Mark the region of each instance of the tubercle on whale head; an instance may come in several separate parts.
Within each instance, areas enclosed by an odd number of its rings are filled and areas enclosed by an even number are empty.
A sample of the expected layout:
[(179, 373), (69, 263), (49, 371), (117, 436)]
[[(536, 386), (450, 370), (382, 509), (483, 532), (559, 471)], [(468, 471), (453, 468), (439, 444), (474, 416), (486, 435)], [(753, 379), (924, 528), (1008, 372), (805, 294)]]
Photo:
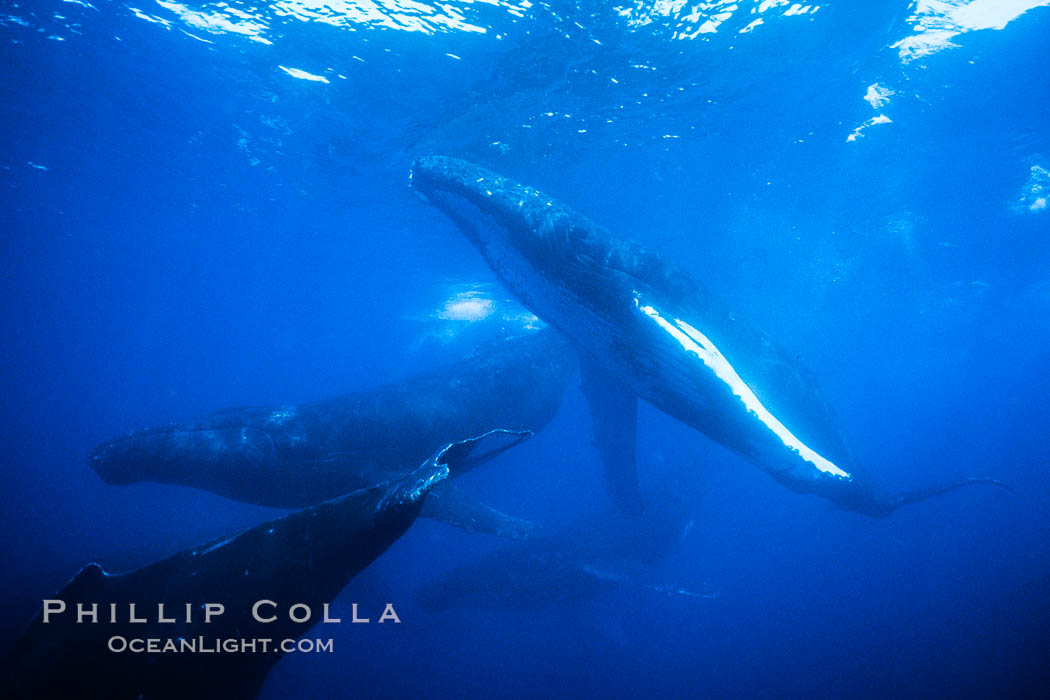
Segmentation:
[(499, 176), (478, 166), (463, 160), (447, 156), (433, 155), (418, 157), (412, 164), (409, 177), (411, 187), (424, 189), (436, 187), (451, 189), (463, 183), (474, 182), (487, 179), (498, 180)]
[(535, 190), (470, 162), (446, 156), (424, 156), (415, 160), (410, 171), (409, 180), (410, 187), (424, 200), (456, 218), (456, 198), (470, 204), (481, 212), (496, 219), (510, 228), (529, 229), (538, 222), (536, 214), (538, 209), (553, 206), (553, 202)]
[(471, 171), (481, 169), (460, 160), (444, 156), (422, 156), (413, 162), (409, 175), (409, 186), (426, 201), (431, 202), (430, 193), (436, 190), (455, 192), (465, 197), (468, 193), (464, 183), (473, 180), (484, 179), (485, 174)]
[[(587, 273), (580, 261), (605, 258), (611, 253), (593, 233), (595, 225), (562, 203), (531, 187), (468, 162), (444, 156), (429, 156), (417, 159), (413, 165), (410, 182), (413, 190), (425, 197), (426, 201), (447, 216), (474, 247), (484, 256), (491, 266), (514, 268), (519, 262), (527, 261), (531, 266), (557, 264), (574, 268), (579, 275)], [(526, 290), (512, 286), (510, 290), (521, 298)]]
[(530, 231), (529, 221), (522, 212), (509, 204), (502, 178), (479, 167), (457, 159), (440, 156), (429, 156), (415, 160), (410, 177), (410, 186), (417, 195), (451, 219), (469, 242), (483, 253), (493, 244), (500, 246), (517, 232)]

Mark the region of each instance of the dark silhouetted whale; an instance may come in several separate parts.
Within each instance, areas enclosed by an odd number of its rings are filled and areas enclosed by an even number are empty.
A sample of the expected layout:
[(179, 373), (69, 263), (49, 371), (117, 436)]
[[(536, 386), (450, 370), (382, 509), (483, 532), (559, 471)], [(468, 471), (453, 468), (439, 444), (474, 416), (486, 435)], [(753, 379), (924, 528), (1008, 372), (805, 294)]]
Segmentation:
[[(99, 445), (89, 456), (89, 464), (110, 485), (149, 481), (196, 487), (240, 501), (276, 507), (299, 508), (403, 475), (406, 465), (418, 464), (439, 445), (498, 428), (538, 431), (553, 417), (576, 366), (575, 353), (559, 333), (546, 329), (485, 343), (462, 360), (391, 384), (331, 399), (294, 406), (237, 408), (216, 412), (194, 422), (144, 430)], [(518, 539), (528, 535), (531, 524), (495, 511), (446, 482), (429, 497), (423, 514), (474, 531), (486, 531)], [(457, 474), (474, 466), (460, 465)]]
[[(415, 470), (405, 468), (406, 476), (350, 493), (198, 547), (137, 570), (113, 576), (96, 564), (87, 565), (57, 595), (45, 600), (41, 610), (7, 655), (0, 674), (6, 698), (104, 698), (108, 700), (215, 698), (231, 700), (255, 697), (269, 671), (283, 657), (282, 641), (297, 640), (313, 628), (323, 641), (325, 605), (408, 529), (421, 510), (426, 494), (455, 470), (521, 442), (527, 433), (496, 431), (444, 446)], [(359, 612), (373, 623), (393, 621), (389, 608)], [(225, 641), (254, 640), (254, 645), (230, 650)], [(96, 614), (78, 620), (78, 609)], [(144, 646), (157, 639), (154, 652)]]
[(426, 611), (436, 613), (453, 608), (540, 609), (555, 605), (576, 605), (581, 601), (615, 590), (629, 591), (634, 595), (654, 592), (676, 596), (712, 598), (718, 594), (717, 588), (709, 584), (683, 586), (673, 582), (662, 565), (672, 551), (694, 528), (694, 504), (674, 497), (674, 491), (666, 489), (647, 494), (647, 508), (641, 514), (629, 514), (616, 509), (586, 518), (558, 532), (533, 538), (526, 542), (510, 542), (424, 582), (417, 591), (417, 600)]

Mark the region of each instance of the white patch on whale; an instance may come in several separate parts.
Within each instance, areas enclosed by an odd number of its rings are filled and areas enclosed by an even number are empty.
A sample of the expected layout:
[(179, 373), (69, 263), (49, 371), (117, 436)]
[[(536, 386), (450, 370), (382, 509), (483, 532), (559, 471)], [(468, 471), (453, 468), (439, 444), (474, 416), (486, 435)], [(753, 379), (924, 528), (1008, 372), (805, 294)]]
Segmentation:
[(661, 316), (659, 311), (648, 305), (643, 306), (635, 296), (635, 305), (669, 334), (687, 351), (696, 355), (720, 380), (724, 382), (741, 401), (750, 413), (756, 417), (765, 425), (789, 448), (820, 471), (840, 478), (851, 479), (851, 475), (834, 464), (803, 443), (786, 428), (760, 401), (714, 344), (698, 330), (686, 322), (679, 319), (670, 322)]

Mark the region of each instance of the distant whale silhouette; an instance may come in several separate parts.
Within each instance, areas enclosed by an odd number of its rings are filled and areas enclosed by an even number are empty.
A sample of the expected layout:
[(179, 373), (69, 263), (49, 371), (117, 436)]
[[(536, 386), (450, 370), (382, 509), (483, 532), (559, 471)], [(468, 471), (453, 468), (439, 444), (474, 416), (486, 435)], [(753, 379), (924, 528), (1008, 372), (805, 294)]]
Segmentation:
[(554, 534), (539, 536), (526, 542), (510, 542), (467, 563), (455, 567), (422, 584), (417, 593), (417, 600), (426, 612), (437, 613), (450, 609), (479, 607), (536, 610), (555, 605), (568, 605), (615, 590), (625, 590), (637, 594), (654, 592), (673, 596), (713, 598), (718, 595), (717, 587), (707, 584), (685, 587), (671, 582), (660, 566), (671, 552), (695, 526), (690, 505), (675, 498), (673, 491), (666, 489), (650, 493), (647, 502), (651, 505), (641, 514), (627, 514), (615, 509), (582, 520)]
[[(335, 398), (296, 406), (235, 408), (213, 413), (195, 422), (144, 430), (101, 444), (89, 455), (89, 464), (110, 485), (149, 481), (191, 486), (245, 502), (284, 508), (302, 507), (403, 475), (406, 465), (417, 464), (439, 445), (497, 428), (538, 431), (554, 416), (576, 364), (571, 346), (554, 330), (546, 329), (486, 343), (462, 360), (391, 384)], [(514, 538), (527, 537), (533, 525), (493, 510), (446, 482), (429, 497), (423, 514), (474, 531), (484, 531)], [(456, 475), (472, 467), (473, 463), (458, 466)]]
[[(229, 700), (255, 697), (269, 671), (284, 655), (279, 643), (300, 638), (322, 619), (325, 605), (408, 529), (419, 513), (426, 495), (452, 471), (521, 442), (528, 434), (496, 430), (483, 436), (446, 445), (407, 476), (351, 493), (197, 547), (138, 570), (116, 575), (105, 573), (98, 564), (89, 564), (50, 600), (18, 639), (0, 669), (6, 698), (104, 698), (108, 700), (210, 698)], [(224, 641), (255, 640), (250, 651), (214, 651)], [(133, 645), (156, 639), (158, 650), (170, 642), (175, 650), (162, 652), (135, 651)], [(88, 611), (95, 605), (95, 617), (77, 623), (78, 604)], [(385, 609), (361, 614), (376, 623), (389, 613)], [(185, 641), (213, 651), (192, 653), (180, 647)], [(309, 610), (309, 623), (293, 621), (292, 612), (301, 620)], [(132, 614), (144, 622), (130, 622)]]
[(596, 444), (606, 468), (607, 483), (616, 502), (631, 513), (643, 507), (635, 476), (636, 396), (643, 399), (759, 466), (777, 481), (798, 492), (819, 494), (845, 509), (875, 516), (887, 516), (899, 507), (968, 484), (1002, 482), (972, 478), (892, 496), (878, 495), (868, 474), (854, 460), (837, 431), (812, 375), (768, 336), (747, 323), (678, 266), (637, 244), (614, 239), (608, 232), (570, 208), (536, 190), (462, 160), (434, 155), (415, 161), (410, 180), (415, 190), (447, 215), (462, 229), (509, 291), (542, 320), (564, 333), (579, 350), (583, 385), (594, 414)]

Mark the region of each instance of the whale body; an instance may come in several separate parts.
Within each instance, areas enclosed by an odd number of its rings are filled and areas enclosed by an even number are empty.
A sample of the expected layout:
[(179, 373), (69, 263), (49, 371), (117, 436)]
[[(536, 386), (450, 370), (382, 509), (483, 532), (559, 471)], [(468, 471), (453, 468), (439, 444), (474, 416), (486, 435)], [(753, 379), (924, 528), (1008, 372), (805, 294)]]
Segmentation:
[(630, 591), (636, 596), (652, 593), (699, 598), (717, 597), (717, 588), (709, 584), (677, 585), (664, 569), (665, 561), (695, 527), (695, 501), (678, 499), (675, 489), (646, 492), (645, 513), (631, 514), (612, 508), (582, 519), (562, 530), (520, 542), (510, 542), (424, 582), (418, 590), (417, 599), (424, 610), (435, 614), (453, 608), (491, 607), (497, 609), (540, 609), (555, 605), (575, 606), (580, 602), (614, 590)]
[[(290, 406), (232, 408), (212, 413), (194, 422), (147, 429), (99, 444), (88, 457), (89, 465), (110, 485), (150, 481), (200, 488), (239, 501), (281, 508), (299, 508), (403, 475), (407, 465), (418, 464), (440, 445), (498, 428), (538, 431), (553, 417), (577, 365), (571, 346), (551, 328), (486, 342), (463, 359), (390, 384), (316, 402)], [(484, 531), (514, 538), (527, 537), (533, 525), (488, 508), (446, 481), (428, 499), (423, 514), (472, 531)], [(478, 463), (460, 464), (452, 475), (457, 476)]]
[(737, 453), (795, 492), (819, 494), (846, 509), (873, 515), (887, 515), (902, 505), (967, 484), (998, 481), (972, 478), (892, 496), (879, 495), (841, 437), (812, 373), (767, 335), (752, 326), (677, 264), (640, 245), (616, 238), (594, 222), (538, 190), (457, 158), (431, 156), (417, 159), (411, 171), (411, 186), (458, 225), (510, 292), (542, 320), (565, 334), (579, 350), (583, 387), (594, 413), (595, 442), (604, 462), (611, 496), (627, 511), (639, 511), (642, 505), (636, 482), (634, 449), (636, 402), (638, 397)]
[[(137, 570), (110, 575), (97, 564), (89, 564), (45, 604), (0, 664), (0, 679), (10, 698), (66, 697), (119, 699), (154, 698), (255, 698), (267, 675), (289, 649), (281, 645), (306, 634), (346, 584), (393, 544), (414, 522), (430, 492), (456, 470), (489, 453), (508, 449), (526, 438), (528, 434), (499, 430), (443, 446), (417, 468), (405, 464), (405, 476), (338, 497), (177, 554)], [(156, 642), (156, 653), (136, 650), (134, 643)], [(290, 616), (292, 603), (301, 604), (298, 621)], [(251, 642), (250, 648), (219, 646), (231, 642)], [(78, 623), (80, 610), (95, 610), (95, 614)], [(303, 625), (303, 609), (310, 622)], [(376, 623), (379, 611), (369, 618)]]

